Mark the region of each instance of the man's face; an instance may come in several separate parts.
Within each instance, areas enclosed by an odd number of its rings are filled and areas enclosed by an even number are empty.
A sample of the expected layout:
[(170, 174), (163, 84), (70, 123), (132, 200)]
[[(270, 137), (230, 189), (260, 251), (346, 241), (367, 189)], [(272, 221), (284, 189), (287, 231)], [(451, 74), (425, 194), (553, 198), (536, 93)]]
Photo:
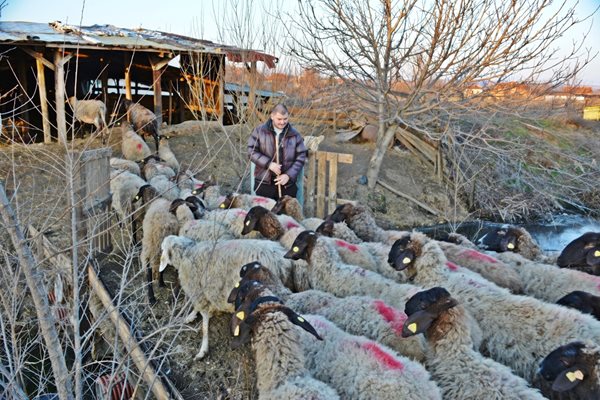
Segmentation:
[(271, 115), (271, 119), (273, 123), (273, 126), (278, 129), (284, 129), (288, 122), (289, 116), (289, 114), (286, 114), (274, 113), (272, 114)]

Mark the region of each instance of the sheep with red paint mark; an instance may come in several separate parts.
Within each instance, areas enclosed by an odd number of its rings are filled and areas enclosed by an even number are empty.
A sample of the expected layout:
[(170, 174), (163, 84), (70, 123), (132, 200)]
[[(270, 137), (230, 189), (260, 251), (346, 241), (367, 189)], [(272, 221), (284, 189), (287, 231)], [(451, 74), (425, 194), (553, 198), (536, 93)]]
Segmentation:
[(483, 334), (484, 351), (494, 360), (510, 367), (515, 373), (529, 381), (534, 377), (538, 364), (546, 354), (563, 343), (573, 340), (592, 340), (600, 344), (600, 322), (589, 316), (562, 306), (546, 303), (532, 297), (513, 295), (508, 290), (501, 288), (473, 273), (469, 276), (449, 271), (446, 265), (447, 261), (437, 242), (428, 239), (422, 234), (412, 233), (408, 240), (399, 241), (392, 246), (389, 263), (393, 268), (405, 271), (406, 281), (427, 287), (443, 286), (452, 292), (454, 298), (461, 302), (479, 324)]
[(229, 193), (218, 206), (220, 209), (239, 208), (245, 209), (247, 210), (255, 206), (261, 206), (269, 210), (270, 210), (275, 206), (276, 202), (275, 200), (265, 197), (257, 195), (234, 193)]
[(452, 262), (477, 273), (497, 285), (508, 289), (513, 293), (518, 294), (523, 293), (522, 284), (518, 273), (507, 265), (492, 256), (482, 253), (474, 249), (461, 246), (451, 243), (440, 241), (438, 243), (448, 260)]
[(297, 221), (301, 221), (304, 220), (304, 216), (302, 206), (296, 198), (288, 195), (283, 195), (270, 210), (278, 215), (284, 214), (289, 216), (293, 218)]
[(402, 355), (421, 362), (424, 358), (424, 349), (423, 342), (420, 337), (408, 338), (402, 338), (402, 326), (407, 317), (402, 310), (393, 307), (382, 300), (367, 296), (350, 296), (339, 298), (329, 293), (318, 290), (308, 290), (297, 293), (293, 293), (281, 283), (277, 277), (267, 268), (256, 262), (243, 265), (239, 273), (242, 279), (230, 294), (228, 301), (233, 302), (240, 290), (245, 291), (244, 286), (252, 282), (259, 282), (270, 290), (292, 308), (300, 313), (317, 314), (325, 317), (349, 333), (364, 336), (388, 346)]
[(282, 257), (285, 253), (285, 249), (277, 242), (254, 239), (247, 239), (225, 240), (216, 242), (210, 241), (197, 242), (188, 238), (171, 235), (164, 239), (161, 246), (160, 266), (159, 271), (163, 271), (168, 265), (172, 265), (178, 272), (179, 282), (186, 296), (193, 305), (194, 311), (186, 318), (186, 322), (192, 322), (198, 312), (203, 316), (202, 331), (203, 336), (201, 348), (196, 358), (202, 358), (208, 353), (208, 325), (210, 316), (216, 312), (233, 312), (233, 306), (227, 302), (227, 297), (231, 289), (239, 280), (239, 270), (240, 266), (254, 261), (258, 261), (269, 268), (287, 286), (292, 287), (291, 275), (292, 263)]
[(306, 227), (306, 229), (312, 230), (324, 236), (341, 239), (349, 243), (356, 244), (363, 242), (345, 222), (334, 222), (328, 218), (324, 220), (319, 218), (314, 217), (302, 220), (302, 225)]
[(142, 138), (132, 129), (131, 125), (125, 123), (121, 125), (122, 133), (121, 151), (124, 158), (131, 161), (141, 161), (152, 154), (148, 146)]
[(469, 400), (491, 399), (502, 400), (540, 400), (545, 398), (538, 391), (530, 387), (525, 380), (514, 375), (510, 369), (503, 365), (483, 356), (473, 349), (467, 316), (468, 311), (453, 298), (447, 290), (441, 287), (434, 288), (417, 293), (406, 304), (405, 311), (408, 317), (403, 326), (403, 336), (410, 337), (423, 333), (427, 340), (426, 365), (434, 380), (441, 388), (444, 399)]
[(202, 218), (204, 220), (214, 222), (214, 223), (224, 225), (227, 229), (229, 234), (238, 239), (253, 239), (264, 238), (260, 233), (255, 231), (244, 235), (242, 232), (245, 226), (245, 220), (248, 213), (246, 210), (239, 208), (232, 208), (230, 209), (219, 209), (206, 212)]
[(263, 206), (253, 206), (248, 212), (244, 221), (244, 226), (241, 232), (242, 235), (246, 235), (252, 232), (258, 232), (264, 237), (270, 240), (279, 240), (285, 232), (291, 229), (298, 228), (301, 226), (296, 220), (289, 216), (285, 215), (277, 215)]

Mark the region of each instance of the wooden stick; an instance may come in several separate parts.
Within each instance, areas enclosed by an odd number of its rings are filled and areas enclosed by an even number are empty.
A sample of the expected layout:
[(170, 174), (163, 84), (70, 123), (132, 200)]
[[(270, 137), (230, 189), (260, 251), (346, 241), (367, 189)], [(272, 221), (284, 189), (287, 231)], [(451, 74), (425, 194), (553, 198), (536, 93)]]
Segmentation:
[[(279, 166), (279, 143), (278, 134), (279, 133), (275, 132), (275, 152), (276, 162)], [(282, 194), (281, 185), (280, 184), (277, 184), (279, 198), (283, 197), (282, 196)]]
[(389, 185), (379, 180), (376, 182), (393, 193), (398, 195), (416, 204), (420, 207), (432, 214), (436, 216), (440, 216), (440, 212), (415, 199), (412, 197), (397, 190), (393, 188)]

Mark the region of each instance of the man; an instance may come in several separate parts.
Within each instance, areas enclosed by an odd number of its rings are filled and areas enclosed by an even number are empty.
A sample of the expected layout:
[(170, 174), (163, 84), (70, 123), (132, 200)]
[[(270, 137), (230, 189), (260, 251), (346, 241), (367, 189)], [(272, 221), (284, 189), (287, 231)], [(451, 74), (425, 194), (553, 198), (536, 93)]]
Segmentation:
[(297, 191), (296, 180), (306, 161), (307, 151), (302, 137), (297, 130), (293, 128), (289, 122), (289, 113), (286, 106), (282, 104), (278, 104), (271, 110), (270, 119), (254, 129), (248, 141), (248, 154), (250, 159), (255, 165), (254, 177), (255, 181), (255, 194), (277, 200), (285, 194), (296, 198)]

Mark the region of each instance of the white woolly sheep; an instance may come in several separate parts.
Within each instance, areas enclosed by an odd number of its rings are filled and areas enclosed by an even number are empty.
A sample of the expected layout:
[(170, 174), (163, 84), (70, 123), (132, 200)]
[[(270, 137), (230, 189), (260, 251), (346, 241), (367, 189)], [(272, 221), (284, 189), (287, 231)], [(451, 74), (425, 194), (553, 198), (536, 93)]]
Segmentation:
[(159, 125), (155, 114), (145, 107), (128, 99), (124, 99), (123, 105), (128, 115), (135, 130), (143, 135), (151, 135), (154, 139), (156, 150), (159, 151)]
[(600, 320), (600, 296), (596, 296), (584, 291), (578, 291), (573, 291), (559, 299), (556, 303), (567, 307), (573, 308), (583, 313), (592, 315), (596, 320)]
[(348, 203), (338, 206), (328, 218), (335, 222), (345, 222), (356, 234), (362, 240), (368, 242), (379, 242), (386, 243), (391, 245), (394, 241), (406, 235), (407, 232), (391, 230), (385, 230), (378, 226), (374, 218), (365, 206)]
[(303, 351), (299, 343), (299, 334), (292, 324), (299, 326), (311, 333), (318, 339), (323, 340), (304, 319), (289, 308), (285, 306), (265, 288), (261, 286), (260, 293), (249, 293), (248, 297), (241, 299), (242, 303), (232, 317), (232, 327), (234, 338), (232, 342), (232, 347), (237, 347), (247, 342), (250, 338), (256, 364), (257, 386), (260, 399), (271, 399), (275, 400), (284, 399), (339, 399), (334, 389), (312, 377), (305, 366), (305, 359)]
[(328, 237), (332, 237), (340, 239), (352, 244), (357, 244), (363, 242), (345, 222), (338, 222), (336, 223), (329, 219), (324, 220), (322, 219), (313, 217), (302, 220), (301, 223), (306, 229), (314, 231)]
[(483, 356), (473, 349), (468, 325), (467, 312), (444, 288), (436, 287), (416, 294), (407, 302), (405, 311), (409, 318), (404, 322), (403, 333), (408, 338), (423, 332), (428, 341), (426, 365), (434, 380), (440, 387), (444, 399), (469, 400), (489, 399), (504, 400), (521, 400), (525, 399), (540, 400), (545, 398), (536, 390), (531, 388), (525, 380), (516, 376), (505, 366)]
[[(174, 178), (180, 191), (182, 199), (183, 198), (195, 195), (193, 196), (200, 195), (200, 191), (206, 186), (206, 183), (195, 178), (194, 174), (189, 170), (184, 171), (180, 171)], [(207, 208), (206, 203), (204, 208)]]
[(257, 195), (245, 194), (233, 193), (229, 193), (222, 201), (218, 206), (219, 208), (224, 209), (236, 208), (249, 209), (255, 206), (261, 206), (269, 210), (273, 208), (276, 204), (275, 200), (265, 197)]
[(288, 195), (283, 195), (276, 203), (271, 210), (274, 213), (278, 215), (284, 214), (289, 216), (298, 221), (303, 221), (304, 217), (302, 206), (296, 198)]
[(493, 359), (512, 368), (514, 372), (531, 382), (540, 361), (548, 352), (567, 341), (576, 340), (593, 340), (600, 344), (600, 323), (590, 316), (557, 305), (545, 303), (531, 297), (514, 295), (473, 273), (467, 275), (450, 272), (446, 266), (446, 259), (438, 244), (419, 233), (412, 233), (409, 239), (396, 241), (390, 252), (390, 264), (394, 269), (405, 270), (407, 279), (416, 284), (430, 287), (442, 285), (452, 291), (454, 297), (464, 305), (478, 322), (482, 331), (485, 350)]
[(206, 202), (207, 209), (212, 210), (217, 209), (224, 198), (221, 194), (221, 189), (220, 185), (212, 184), (207, 182), (202, 188), (192, 190), (192, 195), (201, 195), (202, 199)]
[(119, 170), (117, 171), (111, 171), (110, 189), (112, 196), (112, 207), (116, 212), (121, 224), (126, 223), (131, 220), (132, 235), (134, 227), (133, 224), (133, 202), (141, 187), (147, 183), (138, 176), (123, 170)]
[(158, 150), (158, 155), (163, 162), (175, 171), (175, 173), (179, 173), (180, 165), (174, 154), (170, 148), (169, 143), (170, 136), (161, 135), (159, 138), (159, 142), (160, 146)]
[(112, 157), (110, 159), (110, 167), (114, 169), (118, 169), (127, 171), (138, 176), (141, 176), (141, 173), (139, 165), (136, 162), (120, 158)]
[[(329, 293), (312, 289), (297, 293), (293, 293), (280, 282), (269, 269), (256, 262), (242, 266), (240, 273), (242, 279), (230, 294), (228, 301), (233, 302), (238, 297), (238, 293), (253, 282), (259, 282), (270, 290), (292, 308), (301, 313), (317, 314), (325, 317), (334, 323), (339, 327), (352, 334), (361, 335), (389, 346), (400, 354), (421, 362), (424, 358), (424, 350), (423, 341), (418, 338), (402, 338), (402, 326), (406, 318), (404, 312), (387, 304), (382, 300), (367, 296), (350, 296), (339, 298)], [(236, 300), (236, 309), (239, 305)]]
[(176, 175), (175, 171), (165, 163), (159, 160), (155, 154), (151, 156), (146, 158), (143, 161), (141, 169), (141, 176), (148, 181), (152, 179), (157, 176), (162, 175), (170, 179), (174, 178)]
[(229, 229), (224, 225), (214, 221), (210, 221), (199, 219), (196, 219), (186, 222), (182, 225), (179, 231), (179, 236), (183, 236), (198, 241), (208, 241), (227, 240), (234, 239), (233, 235), (229, 233)]
[(106, 120), (106, 106), (101, 100), (77, 100), (75, 96), (73, 96), (68, 99), (73, 111), (74, 117), (78, 122), (95, 125), (96, 130), (92, 134), (92, 136), (100, 133), (102, 144), (105, 145), (109, 138), (104, 136), (107, 129)]
[(139, 135), (137, 135), (129, 124), (123, 123), (121, 127), (122, 131), (122, 136), (121, 151), (124, 158), (131, 161), (140, 161), (148, 157), (152, 154), (148, 146)]
[(164, 175), (156, 175), (147, 182), (154, 187), (161, 197), (163, 197), (168, 200), (174, 200), (180, 198), (180, 191), (175, 182)]
[(219, 209), (205, 212), (205, 213), (202, 219), (224, 225), (228, 228), (228, 233), (232, 235), (237, 239), (253, 239), (264, 238), (259, 232), (255, 231), (244, 234), (242, 233), (244, 229), (245, 219), (247, 215), (247, 211), (243, 209), (239, 209)]
[(536, 382), (544, 395), (551, 399), (596, 400), (600, 398), (600, 348), (597, 344), (587, 341), (583, 342), (575, 341), (559, 347), (547, 355), (540, 365)]
[(278, 243), (270, 241), (249, 239), (235, 240), (197, 242), (181, 236), (167, 236), (161, 246), (162, 252), (159, 271), (163, 271), (167, 265), (171, 265), (177, 270), (181, 287), (194, 308), (194, 312), (186, 319), (186, 323), (194, 320), (196, 311), (202, 315), (202, 342), (201, 349), (195, 358), (201, 358), (205, 356), (208, 350), (208, 325), (210, 316), (216, 312), (233, 312), (233, 308), (227, 301), (227, 297), (231, 289), (239, 279), (239, 270), (240, 266), (256, 260), (269, 267), (274, 274), (279, 277), (283, 283), (291, 286), (291, 261), (281, 258), (285, 251)]

